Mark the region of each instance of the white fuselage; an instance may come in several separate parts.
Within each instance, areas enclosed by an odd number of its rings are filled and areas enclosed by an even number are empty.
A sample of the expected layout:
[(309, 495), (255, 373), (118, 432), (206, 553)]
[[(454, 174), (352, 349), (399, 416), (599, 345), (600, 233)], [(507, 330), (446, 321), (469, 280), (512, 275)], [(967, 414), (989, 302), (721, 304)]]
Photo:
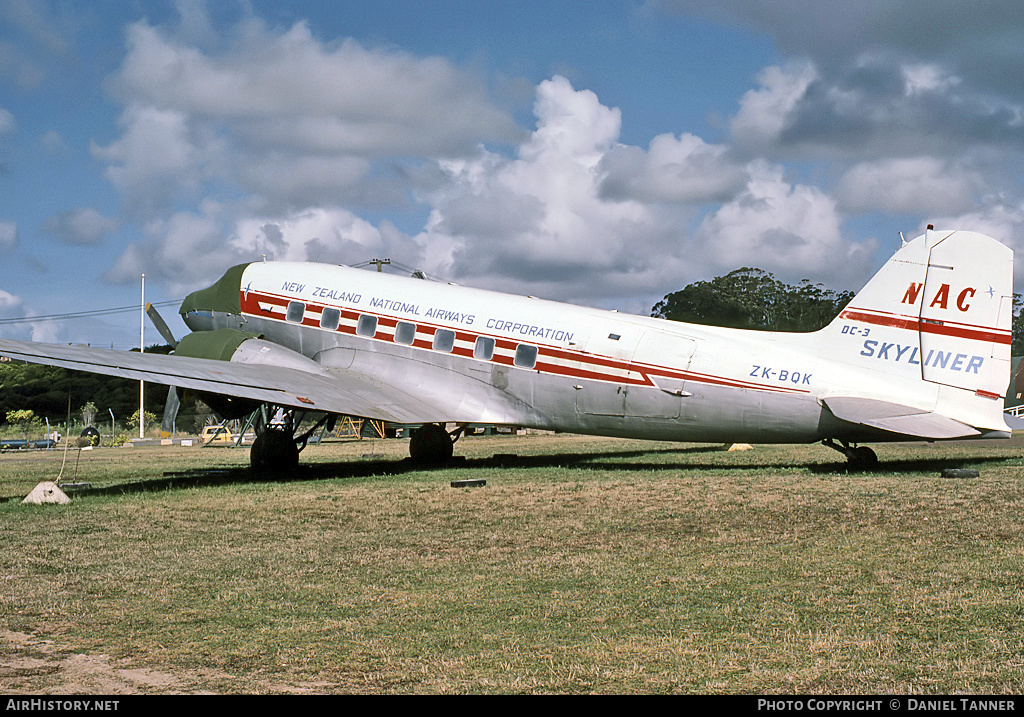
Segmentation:
[(570, 432), (679, 441), (809, 442), (846, 433), (850, 441), (877, 437), (873, 431), (849, 426), (841, 428), (818, 400), (824, 394), (885, 377), (847, 367), (838, 372), (827, 359), (809, 350), (805, 336), (698, 326), (330, 265), (274, 262), (249, 264), (241, 279), (241, 316), (190, 322), (191, 329), (231, 327), (258, 334), (331, 368), (355, 371), (407, 392), (435, 406), (452, 422), (507, 424)]

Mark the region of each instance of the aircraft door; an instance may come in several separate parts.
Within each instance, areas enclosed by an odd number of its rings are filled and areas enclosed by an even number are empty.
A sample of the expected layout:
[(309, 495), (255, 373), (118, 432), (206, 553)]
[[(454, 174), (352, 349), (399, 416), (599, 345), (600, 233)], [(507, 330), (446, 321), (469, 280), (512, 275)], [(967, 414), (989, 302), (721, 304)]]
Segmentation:
[(582, 356), (578, 366), (578, 374), (581, 380), (576, 384), (575, 403), (577, 412), (590, 415), (620, 417), (625, 416), (627, 395), (631, 383), (637, 381), (637, 375), (630, 370), (630, 362), (635, 351), (640, 333), (639, 327), (628, 323), (612, 322), (602, 322), (600, 329), (588, 337), (583, 347)]
[(642, 335), (633, 358), (633, 366), (654, 385), (634, 386), (627, 392), (625, 414), (629, 416), (672, 419), (680, 416), (683, 399), (688, 395), (685, 389), (686, 372), (696, 348), (696, 340), (666, 332), (650, 330)]
[(685, 374), (696, 345), (694, 340), (666, 332), (651, 330), (642, 331), (634, 325), (624, 324), (620, 327), (613, 327), (605, 334), (591, 338), (586, 347), (587, 358), (581, 363), (581, 377), (606, 379), (581, 381), (576, 391), (576, 408), (578, 412), (593, 415), (674, 419), (680, 416), (682, 399), (685, 394)]

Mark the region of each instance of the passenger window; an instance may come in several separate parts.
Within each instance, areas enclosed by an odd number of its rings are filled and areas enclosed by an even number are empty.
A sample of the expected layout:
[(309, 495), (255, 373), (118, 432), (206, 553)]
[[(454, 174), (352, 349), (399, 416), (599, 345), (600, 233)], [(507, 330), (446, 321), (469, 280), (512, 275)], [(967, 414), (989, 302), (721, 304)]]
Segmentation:
[(432, 346), (434, 350), (445, 353), (449, 353), (453, 350), (455, 335), (453, 331), (445, 329), (437, 329), (434, 335)]
[(416, 330), (416, 325), (408, 322), (398, 322), (396, 326), (394, 339), (397, 344), (410, 345), (414, 342)]
[(531, 369), (536, 365), (538, 353), (538, 347), (526, 344), (518, 344), (514, 360), (514, 366)]
[(369, 315), (360, 315), (358, 320), (356, 333), (360, 336), (369, 337), (375, 336), (377, 325), (377, 317)]
[(474, 357), (478, 359), (488, 360), (492, 359), (495, 345), (494, 339), (489, 337), (479, 336), (476, 340), (474, 348)]
[(290, 301), (287, 308), (286, 315), (286, 321), (294, 323), (301, 323), (303, 319), (305, 308), (305, 303), (298, 301)]
[(340, 321), (340, 310), (333, 308), (325, 308), (322, 312), (320, 322), (320, 327), (333, 331), (338, 328)]

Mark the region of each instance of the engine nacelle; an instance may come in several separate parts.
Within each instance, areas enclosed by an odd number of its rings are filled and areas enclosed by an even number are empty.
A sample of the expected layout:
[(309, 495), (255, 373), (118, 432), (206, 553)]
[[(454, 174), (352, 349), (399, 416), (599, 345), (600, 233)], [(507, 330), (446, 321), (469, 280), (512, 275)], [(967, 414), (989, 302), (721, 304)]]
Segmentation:
[(263, 339), (262, 335), (229, 328), (216, 329), (218, 330), (194, 332), (184, 337), (175, 350), (174, 354), (190, 357), (229, 361), (238, 363), (271, 365), (319, 373), (323, 369), (319, 363), (291, 349)]
[[(291, 349), (262, 339), (260, 335), (229, 328), (224, 328), (211, 331), (198, 331), (185, 336), (176, 347), (174, 354), (189, 357), (241, 363), (270, 365), (305, 371), (319, 372), (323, 369), (319, 363)], [(240, 418), (255, 411), (260, 405), (258, 401), (202, 392), (198, 393), (206, 403), (225, 419)]]
[(259, 339), (261, 335), (242, 331), (235, 329), (224, 328), (210, 331), (197, 331), (187, 335), (180, 341), (174, 351), (175, 355), (197, 358), (230, 361), (240, 345), (246, 341)]

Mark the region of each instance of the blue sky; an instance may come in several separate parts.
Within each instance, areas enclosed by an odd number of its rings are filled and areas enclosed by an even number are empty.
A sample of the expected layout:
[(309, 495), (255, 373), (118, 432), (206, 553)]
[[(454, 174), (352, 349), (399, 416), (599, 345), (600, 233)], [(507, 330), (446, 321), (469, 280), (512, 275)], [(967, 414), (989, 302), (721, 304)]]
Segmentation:
[(0, 336), (127, 347), (138, 342), (137, 314), (9, 323), (4, 320), (136, 305), (143, 272), (149, 301), (172, 301), (216, 280), (228, 266), (263, 257), (353, 264), (381, 257), (460, 283), (645, 314), (663, 294), (742, 266), (758, 266), (794, 283), (804, 278), (838, 289), (857, 289), (899, 245), (899, 231), (912, 238), (927, 224), (986, 232), (1017, 249), (1024, 248), (1024, 202), (1020, 168), (1024, 126), (1024, 27), (1016, 2), (996, 0), (965, 5), (947, 0), (836, 2), (735, 0), (622, 2), (349, 2), (5, 0), (0, 6)]

